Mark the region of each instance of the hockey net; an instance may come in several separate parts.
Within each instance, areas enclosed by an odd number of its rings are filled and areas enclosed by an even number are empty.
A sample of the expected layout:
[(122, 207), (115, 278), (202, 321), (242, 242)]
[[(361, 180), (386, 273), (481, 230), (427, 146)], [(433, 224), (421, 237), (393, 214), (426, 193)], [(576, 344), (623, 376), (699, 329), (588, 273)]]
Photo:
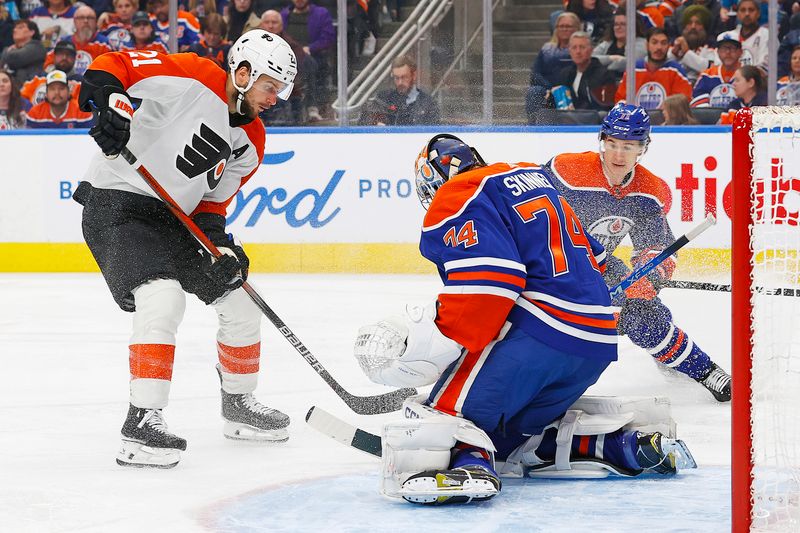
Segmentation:
[(800, 211), (800, 107), (757, 107), (738, 112), (733, 129), (733, 252), (732, 268), (733, 288), (733, 452), (733, 531), (800, 531), (800, 296)]

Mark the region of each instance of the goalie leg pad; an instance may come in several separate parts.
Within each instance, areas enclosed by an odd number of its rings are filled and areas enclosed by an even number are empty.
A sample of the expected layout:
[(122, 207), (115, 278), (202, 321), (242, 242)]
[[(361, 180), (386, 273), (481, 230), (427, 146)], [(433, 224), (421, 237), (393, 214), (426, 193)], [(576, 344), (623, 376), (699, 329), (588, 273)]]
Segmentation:
[(427, 471), (443, 471), (449, 468), (452, 455), (451, 451), (459, 441), (488, 450), (492, 465), (494, 447), (489, 436), (468, 420), (434, 412), (425, 418), (400, 420), (387, 423), (383, 429), (381, 492), (390, 497), (402, 497), (402, 485), (413, 475)]

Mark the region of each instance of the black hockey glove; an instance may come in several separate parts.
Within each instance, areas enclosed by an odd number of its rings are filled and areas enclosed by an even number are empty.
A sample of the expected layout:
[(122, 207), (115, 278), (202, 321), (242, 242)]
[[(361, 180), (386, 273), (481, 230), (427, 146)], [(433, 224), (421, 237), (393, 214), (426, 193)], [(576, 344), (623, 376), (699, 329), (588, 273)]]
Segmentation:
[(193, 217), (194, 221), (212, 242), (224, 254), (216, 260), (209, 255), (209, 260), (204, 269), (204, 273), (215, 283), (231, 290), (238, 288), (247, 280), (249, 265), (249, 259), (241, 246), (234, 241), (233, 237), (225, 232), (225, 217), (214, 213), (199, 213)]
[(130, 126), (134, 110), (129, 97), (121, 81), (106, 71), (89, 68), (85, 74), (81, 86), (79, 97), (79, 106), (84, 111), (95, 113), (95, 125), (91, 128), (90, 133), (105, 155), (110, 158), (118, 156), (127, 143), (130, 137)]
[(133, 108), (127, 94), (123, 92), (112, 92), (102, 103), (94, 101), (96, 108), (96, 123), (90, 130), (90, 134), (101, 149), (106, 157), (113, 158), (118, 156), (127, 143), (130, 137), (130, 128), (133, 112)]

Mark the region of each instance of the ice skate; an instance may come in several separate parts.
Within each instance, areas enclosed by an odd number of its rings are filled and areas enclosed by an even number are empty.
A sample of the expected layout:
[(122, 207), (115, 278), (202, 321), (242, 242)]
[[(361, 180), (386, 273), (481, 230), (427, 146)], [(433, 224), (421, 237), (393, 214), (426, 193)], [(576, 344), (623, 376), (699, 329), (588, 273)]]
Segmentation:
[(434, 470), (426, 471), (413, 475), (404, 482), (400, 493), (405, 500), (414, 503), (433, 505), (456, 503), (467, 503), (491, 498), (500, 492), (501, 483), (498, 477), (492, 472), (480, 466), (468, 466), (447, 470)]
[(222, 416), (225, 421), (223, 433), (228, 439), (268, 442), (284, 442), (288, 440), (289, 436), (287, 428), (290, 422), (289, 417), (280, 411), (267, 407), (256, 400), (252, 393), (240, 394), (230, 394), (221, 389), (222, 401)]
[(650, 433), (630, 432), (629, 436), (636, 439), (636, 461), (645, 472), (653, 472), (661, 474), (675, 474), (679, 469), (697, 468), (695, 460), (683, 441), (666, 437), (659, 432)]
[(124, 424), (122, 428), (122, 445), (116, 460), (119, 465), (135, 467), (170, 468), (176, 466), (180, 459), (180, 451), (185, 451), (187, 446), (186, 440), (171, 433), (168, 429), (162, 413), (161, 409), (151, 409), (139, 408), (131, 404)]
[(731, 401), (731, 376), (716, 364), (712, 364), (710, 371), (705, 377), (697, 380), (702, 385), (711, 393), (718, 402), (727, 402)]

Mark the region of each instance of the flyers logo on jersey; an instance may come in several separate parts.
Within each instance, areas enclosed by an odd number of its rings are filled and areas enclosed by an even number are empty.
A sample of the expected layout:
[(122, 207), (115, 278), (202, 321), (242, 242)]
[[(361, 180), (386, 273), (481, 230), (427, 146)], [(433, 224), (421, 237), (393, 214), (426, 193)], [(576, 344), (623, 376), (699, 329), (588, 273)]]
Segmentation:
[(209, 190), (214, 190), (219, 183), (228, 159), (233, 151), (227, 141), (206, 125), (201, 123), (199, 135), (193, 134), (191, 144), (184, 147), (183, 156), (177, 156), (176, 163), (177, 169), (190, 179), (191, 179), (205, 172)]

